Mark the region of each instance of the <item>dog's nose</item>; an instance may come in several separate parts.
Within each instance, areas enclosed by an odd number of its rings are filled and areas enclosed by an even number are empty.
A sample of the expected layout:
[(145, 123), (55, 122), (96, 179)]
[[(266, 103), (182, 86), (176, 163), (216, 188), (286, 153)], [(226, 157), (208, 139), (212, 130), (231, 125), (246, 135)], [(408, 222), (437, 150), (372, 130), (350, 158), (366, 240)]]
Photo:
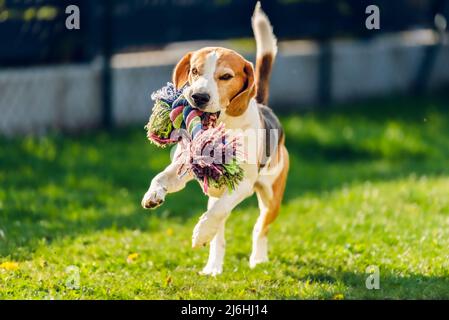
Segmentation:
[(200, 108), (204, 106), (208, 103), (210, 99), (210, 95), (206, 93), (196, 93), (192, 95), (192, 99), (193, 99), (196, 106)]

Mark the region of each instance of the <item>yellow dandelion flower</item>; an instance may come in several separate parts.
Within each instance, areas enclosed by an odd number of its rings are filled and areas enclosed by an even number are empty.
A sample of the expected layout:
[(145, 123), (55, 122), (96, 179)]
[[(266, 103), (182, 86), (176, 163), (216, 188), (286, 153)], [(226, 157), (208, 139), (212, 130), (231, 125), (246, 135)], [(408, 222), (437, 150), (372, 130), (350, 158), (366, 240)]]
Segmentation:
[(340, 293), (339, 294), (335, 294), (333, 297), (334, 300), (342, 300), (344, 299), (344, 295)]
[(0, 269), (8, 270), (9, 271), (13, 271), (18, 269), (19, 268), (19, 264), (16, 262), (5, 262), (1, 264), (0, 265)]
[(174, 232), (172, 228), (168, 228), (166, 231), (167, 236), (172, 236)]
[(139, 254), (137, 253), (131, 253), (133, 254), (129, 254), (127, 258), (127, 263), (131, 263), (135, 261), (138, 258)]

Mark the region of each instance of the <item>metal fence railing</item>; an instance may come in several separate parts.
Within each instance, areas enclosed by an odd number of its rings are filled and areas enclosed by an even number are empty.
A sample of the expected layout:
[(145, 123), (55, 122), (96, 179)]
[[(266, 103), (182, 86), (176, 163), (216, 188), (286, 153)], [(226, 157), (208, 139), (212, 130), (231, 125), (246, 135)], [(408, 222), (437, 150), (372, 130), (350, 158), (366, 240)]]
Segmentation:
[[(104, 45), (108, 51), (114, 52), (178, 41), (202, 39), (224, 39), (246, 37), (251, 37), (250, 18), (256, 1), (226, 0), (134, 0), (127, 1), (111, 0), (90, 1), (86, 0), (30, 0), (26, 1), (0, 0), (0, 65), (17, 65), (43, 63), (54, 63), (72, 61), (87, 61), (94, 55), (105, 51)], [(433, 28), (435, 13), (439, 11), (448, 15), (447, 0), (378, 0), (374, 1), (360, 0), (288, 0), (264, 0), (262, 4), (276, 28), (276, 34), (280, 39), (299, 38), (326, 39), (339, 36), (352, 37), (371, 37), (379, 33), (405, 30), (418, 27)], [(381, 11), (382, 25), (381, 29), (375, 32), (369, 31), (365, 28), (365, 8), (372, 3), (378, 5)], [(64, 9), (69, 5), (77, 5), (81, 12), (81, 30), (66, 30), (65, 25), (66, 14)]]

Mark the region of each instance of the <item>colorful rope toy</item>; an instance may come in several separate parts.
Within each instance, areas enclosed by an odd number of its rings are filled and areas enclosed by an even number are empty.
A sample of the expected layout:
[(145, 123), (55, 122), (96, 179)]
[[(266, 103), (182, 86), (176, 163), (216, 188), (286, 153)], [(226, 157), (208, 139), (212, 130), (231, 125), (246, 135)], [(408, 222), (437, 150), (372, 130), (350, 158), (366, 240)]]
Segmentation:
[(192, 172), (197, 180), (202, 183), (204, 193), (206, 194), (209, 186), (219, 188), (225, 186), (232, 191), (243, 178), (243, 171), (239, 164), (238, 148), (240, 145), (238, 137), (228, 139), (223, 123), (215, 127), (218, 113), (203, 112), (191, 106), (182, 94), (184, 88), (179, 90), (170, 82), (166, 86), (152, 93), (151, 98), (155, 102), (148, 124), (144, 127), (147, 131), (147, 138), (158, 147), (163, 147), (181, 142), (181, 146), (186, 152), (181, 152), (180, 156), (188, 158), (182, 159), (186, 165), (182, 165), (178, 174), (182, 175), (188, 172)]

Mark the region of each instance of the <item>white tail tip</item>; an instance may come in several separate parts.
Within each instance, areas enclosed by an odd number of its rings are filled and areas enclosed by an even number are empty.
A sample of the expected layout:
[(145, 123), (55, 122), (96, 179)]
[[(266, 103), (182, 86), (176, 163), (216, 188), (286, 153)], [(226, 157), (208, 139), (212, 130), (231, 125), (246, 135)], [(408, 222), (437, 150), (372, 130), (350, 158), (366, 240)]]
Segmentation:
[(256, 41), (257, 49), (257, 56), (262, 56), (262, 55), (270, 53), (275, 56), (277, 52), (277, 40), (273, 32), (273, 28), (267, 16), (263, 10), (262, 11), (260, 0), (256, 4), (254, 12), (252, 18), (252, 26)]

